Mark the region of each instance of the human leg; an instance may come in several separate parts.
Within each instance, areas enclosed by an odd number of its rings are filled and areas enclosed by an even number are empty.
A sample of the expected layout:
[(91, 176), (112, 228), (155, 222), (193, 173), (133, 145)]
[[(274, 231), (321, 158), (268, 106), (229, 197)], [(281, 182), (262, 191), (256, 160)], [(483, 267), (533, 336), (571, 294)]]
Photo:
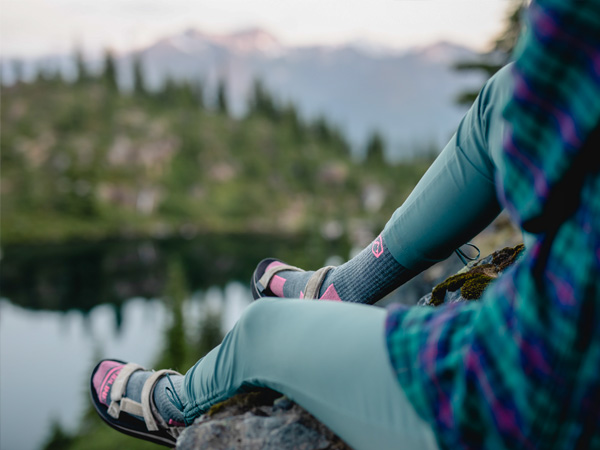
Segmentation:
[(408, 198), (394, 213), (382, 232), (382, 237), (394, 258), (403, 266), (418, 272), (450, 256), (454, 250), (463, 245), (492, 221), (499, 213), (501, 209), (498, 203), (492, 173), (484, 174), (471, 163), (471, 158), (459, 147), (455, 136), (425, 174)]
[[(444, 259), (484, 228), (499, 214), (500, 208), (496, 196), (492, 173), (482, 173), (481, 169), (473, 164), (474, 157), (465, 153), (458, 145), (456, 135), (429, 169), (408, 198), (395, 212), (380, 235), (357, 256), (344, 264), (329, 271), (322, 280), (317, 298), (365, 303), (374, 303), (421, 271), (435, 263)], [(258, 286), (259, 296), (265, 295), (302, 298), (311, 277), (315, 276), (315, 272), (295, 271), (282, 271), (270, 278), (266, 286)], [(486, 151), (474, 146), (470, 153)]]
[[(406, 201), (397, 209), (379, 237), (352, 260), (326, 273), (315, 298), (370, 303), (375, 302), (425, 268), (444, 259), (484, 228), (497, 216), (501, 209), (496, 196), (495, 173), (502, 146), (503, 126), (501, 107), (512, 90), (509, 67), (503, 69), (488, 82), (458, 128), (456, 133), (417, 185)], [(314, 272), (282, 271), (262, 286), (253, 281), (255, 296), (301, 297)], [(265, 268), (261, 268), (256, 279), (263, 275)]]
[(289, 270), (290, 266), (278, 260), (272, 258), (261, 261), (254, 272), (251, 284), (254, 298), (268, 296), (290, 298), (317, 298), (322, 300), (346, 301), (359, 303), (372, 304), (379, 300), (386, 294), (413, 277), (416, 273), (405, 268), (394, 259), (381, 236), (380, 236), (356, 256), (340, 266), (323, 268), (317, 271)]
[(396, 381), (388, 359), (384, 335), (385, 310), (357, 305), (326, 302), (283, 301), (272, 299), (266, 299), (253, 303), (220, 345), (214, 349), (187, 372), (181, 397), (185, 405), (186, 421), (191, 421), (215, 403), (225, 399), (247, 386), (266, 387), (282, 392), (310, 412), (357, 450), (397, 448), (399, 442), (405, 443), (407, 448), (436, 448), (435, 439), (430, 429), (414, 412)]
[(501, 110), (514, 89), (509, 64), (488, 80), (470, 109), (462, 120), (455, 134), (403, 204), (397, 209), (385, 227), (382, 235), (395, 259), (402, 265), (412, 270), (419, 271), (448, 257), (454, 251), (486, 227), (502, 211), (496, 193), (496, 174), (501, 165), (501, 158), (505, 127)]

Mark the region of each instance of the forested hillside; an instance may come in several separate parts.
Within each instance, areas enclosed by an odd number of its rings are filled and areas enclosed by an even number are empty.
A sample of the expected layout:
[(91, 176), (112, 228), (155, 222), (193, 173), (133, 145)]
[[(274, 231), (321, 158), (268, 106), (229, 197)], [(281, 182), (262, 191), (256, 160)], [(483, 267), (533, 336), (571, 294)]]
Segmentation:
[(226, 86), (221, 84), (217, 93), (206, 92), (200, 85), (168, 82), (159, 90), (147, 91), (138, 66), (134, 88), (128, 93), (118, 89), (112, 57), (108, 53), (102, 74), (91, 75), (79, 59), (79, 75), (75, 82), (66, 82), (56, 75), (41, 73), (33, 83), (20, 82), (2, 88), (2, 133), (1, 137), (2, 187), (2, 243), (142, 236), (190, 236), (204, 232), (233, 232), (298, 233), (319, 230), (329, 223), (333, 232), (348, 232), (353, 219), (368, 218), (371, 226), (380, 227), (411, 190), (431, 160), (392, 165), (383, 161), (383, 141), (376, 135), (370, 140), (366, 161), (352, 159), (346, 138), (324, 119), (308, 122), (300, 120), (293, 105), (280, 105), (257, 81), (249, 101), (249, 112), (239, 120), (228, 115)]

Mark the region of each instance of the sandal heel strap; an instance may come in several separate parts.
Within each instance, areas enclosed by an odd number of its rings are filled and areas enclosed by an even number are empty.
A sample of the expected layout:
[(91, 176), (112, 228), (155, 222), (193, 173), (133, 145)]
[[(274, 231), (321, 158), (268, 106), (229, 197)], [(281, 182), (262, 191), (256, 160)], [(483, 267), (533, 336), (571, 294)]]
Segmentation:
[[(146, 426), (149, 431), (157, 431), (161, 428), (171, 428), (164, 421), (156, 409), (153, 404), (152, 397), (154, 388), (159, 379), (167, 374), (182, 375), (174, 370), (160, 370), (153, 373), (146, 381), (142, 389), (141, 398), (142, 415), (144, 419)], [(159, 427), (159, 423), (157, 421), (157, 417), (160, 422), (161, 427)]]
[(304, 299), (318, 299), (320, 289), (326, 276), (331, 269), (335, 268), (335, 266), (327, 266), (319, 269), (314, 273), (308, 281), (305, 287), (304, 295)]
[(284, 271), (302, 271), (304, 270), (294, 266), (285, 264), (281, 264), (270, 268), (270, 269), (266, 270), (258, 282), (262, 286), (263, 290), (267, 288), (273, 276), (278, 273)]

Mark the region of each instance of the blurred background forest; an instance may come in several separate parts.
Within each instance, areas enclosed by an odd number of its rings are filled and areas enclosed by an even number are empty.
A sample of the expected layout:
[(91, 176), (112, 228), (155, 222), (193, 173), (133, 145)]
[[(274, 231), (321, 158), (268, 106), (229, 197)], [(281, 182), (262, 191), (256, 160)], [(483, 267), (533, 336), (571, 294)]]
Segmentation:
[(245, 117), (236, 120), (228, 114), (227, 86), (220, 82), (214, 103), (207, 108), (201, 84), (169, 81), (156, 91), (147, 91), (140, 65), (136, 62), (133, 89), (127, 93), (118, 88), (114, 58), (107, 52), (102, 73), (90, 74), (79, 57), (75, 81), (66, 82), (57, 74), (42, 73), (31, 83), (18, 82), (2, 90), (2, 179), (3, 210), (7, 218), (1, 232), (5, 243), (16, 243), (142, 237), (192, 237), (199, 233), (306, 233), (331, 222), (343, 233), (351, 219), (368, 219), (377, 229), (410, 191), (431, 160), (432, 151), (419, 161), (392, 164), (384, 160), (384, 142), (377, 133), (370, 138), (363, 161), (352, 157), (348, 141), (339, 130), (323, 117), (310, 122), (300, 119), (293, 104), (279, 105), (258, 79), (253, 86)]
[[(358, 133), (286, 94), (281, 85), (295, 83), (289, 75), (279, 80), (248, 71), (241, 83), (231, 59), (226, 70), (170, 72), (178, 60), (156, 59), (156, 47), (123, 56), (107, 49), (101, 59), (91, 60), (78, 48), (65, 57), (33, 61), (2, 59), (0, 160), (1, 166), (1, 264), (2, 426), (2, 448), (90, 449), (123, 448), (153, 448), (148, 444), (119, 434), (102, 425), (86, 400), (87, 374), (99, 357), (117, 357), (155, 367), (170, 367), (183, 371), (217, 343), (250, 299), (247, 283), (258, 260), (271, 255), (308, 269), (343, 262), (373, 239), (441, 150), (440, 137), (400, 140), (387, 130), (395, 124), (370, 125)], [(437, 73), (460, 81), (452, 85), (449, 115), (443, 118), (455, 127), (484, 80), (508, 62), (520, 28), (519, 18), (524, 1), (507, 1), (504, 29), (484, 53), (469, 52), (446, 43), (402, 55), (368, 55), (376, 74), (409, 71), (402, 83), (434, 83), (434, 79), (418, 81), (419, 74)], [(343, 63), (336, 71), (297, 74), (309, 84), (322, 83), (330, 93), (340, 81), (333, 74), (355, 69), (365, 54), (346, 48), (325, 60), (325, 67)], [(385, 300), (414, 303), (435, 280), (457, 269), (458, 260), (431, 269)], [(502, 217), (479, 243), (485, 253), (513, 238), (514, 231)], [(40, 426), (28, 441), (25, 427), (7, 418), (28, 416), (34, 403), (45, 403), (34, 415)], [(235, 44), (253, 45), (272, 38), (257, 30), (236, 35)], [(342, 105), (349, 110), (361, 104), (364, 116), (377, 115), (364, 100), (371, 86), (362, 86), (362, 103)], [(322, 49), (302, 49), (304, 62), (324, 58)], [(47, 371), (43, 386), (26, 374)], [(55, 407), (60, 398), (71, 398), (62, 409)], [(63, 374), (65, 365), (76, 367), (67, 377)], [(418, 98), (412, 106), (419, 123)], [(17, 401), (25, 388), (28, 402)], [(259, 64), (246, 53), (242, 61)], [(187, 30), (184, 39), (199, 38)], [(26, 382), (28, 387), (14, 388), (17, 382)]]

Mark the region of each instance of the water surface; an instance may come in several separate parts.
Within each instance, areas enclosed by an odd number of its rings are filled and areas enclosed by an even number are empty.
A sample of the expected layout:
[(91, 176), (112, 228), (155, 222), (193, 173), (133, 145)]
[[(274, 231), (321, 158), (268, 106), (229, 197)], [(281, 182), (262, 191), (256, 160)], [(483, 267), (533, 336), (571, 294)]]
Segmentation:
[[(170, 312), (162, 299), (171, 280), (168, 275), (173, 264), (182, 270), (183, 289), (187, 294), (183, 307), (188, 331), (195, 331), (208, 311), (221, 312), (222, 331), (230, 329), (251, 299), (248, 281), (258, 261), (266, 256), (276, 256), (294, 265), (314, 270), (333, 260), (343, 261), (353, 253), (347, 240), (328, 241), (316, 238), (287, 238), (267, 236), (203, 236), (192, 240), (146, 240), (140, 241), (86, 242), (64, 245), (8, 246), (4, 248), (0, 276), (2, 291), (0, 302), (0, 448), (8, 450), (31, 450), (39, 448), (48, 436), (52, 421), (57, 421), (69, 431), (76, 431), (81, 415), (89, 407), (88, 388), (90, 371), (101, 357), (110, 357), (135, 362), (151, 368), (164, 345), (164, 331), (170, 322)], [(427, 281), (421, 277), (408, 283), (387, 300), (412, 304), (429, 289)]]

